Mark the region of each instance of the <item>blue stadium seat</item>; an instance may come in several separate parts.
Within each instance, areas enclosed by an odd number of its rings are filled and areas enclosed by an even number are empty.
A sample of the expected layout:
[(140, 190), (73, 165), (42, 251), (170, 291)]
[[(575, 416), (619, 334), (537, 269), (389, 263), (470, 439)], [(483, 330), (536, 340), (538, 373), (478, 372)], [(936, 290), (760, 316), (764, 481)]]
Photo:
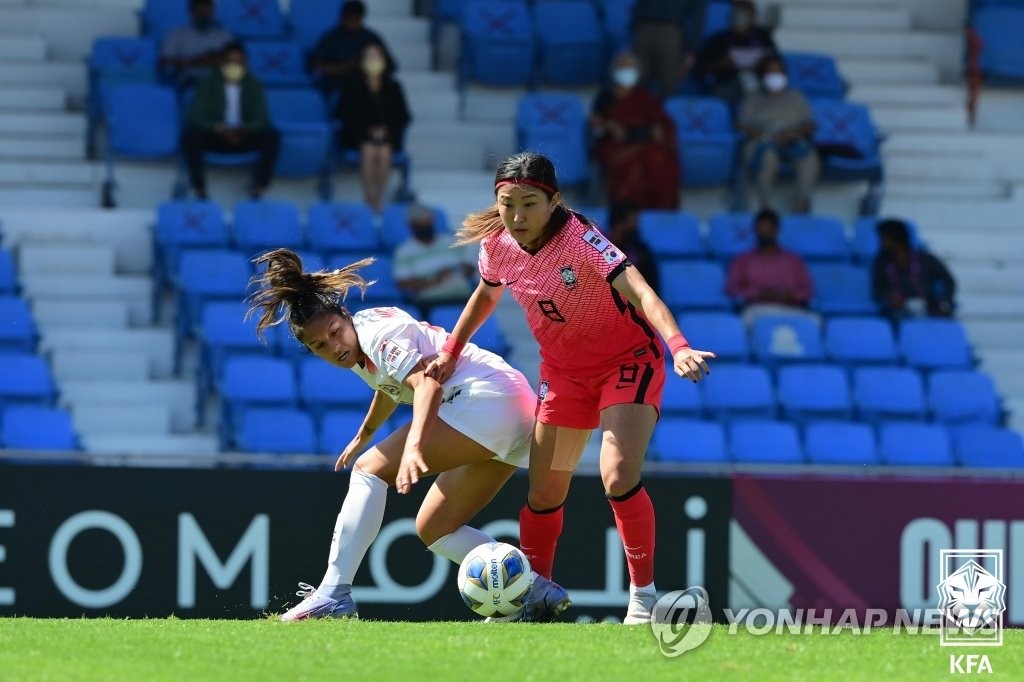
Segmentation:
[(0, 376), (4, 379), (0, 383), (0, 407), (18, 404), (31, 404), (49, 406), (55, 398), (56, 391), (49, 367), (44, 359), (36, 355), (20, 354), (0, 354)]
[(872, 298), (870, 271), (865, 267), (842, 263), (811, 263), (808, 268), (812, 277), (814, 293), (812, 307), (817, 311), (825, 315), (875, 315), (878, 311), (877, 305)]
[(807, 458), (813, 464), (875, 465), (880, 463), (880, 458), (876, 447), (874, 430), (866, 424), (844, 421), (819, 421), (807, 424), (805, 430), (804, 447)]
[[(471, 340), (476, 345), (502, 356), (509, 348), (496, 317), (490, 315), (474, 334)], [(450, 333), (459, 319), (464, 305), (446, 304), (432, 307), (430, 311), (429, 322), (433, 325), (440, 327)]]
[(11, 294), (16, 293), (18, 289), (17, 280), (13, 257), (10, 251), (0, 247), (0, 294)]
[(987, 425), (973, 425), (956, 430), (953, 436), (958, 462), (965, 467), (984, 467), (1014, 469), (1018, 471), (1024, 468), (1024, 444), (1019, 433), (999, 427)]
[(307, 219), (310, 245), (321, 252), (333, 254), (340, 253), (348, 253), (357, 254), (360, 258), (379, 250), (379, 241), (372, 211), (367, 204), (355, 202), (316, 202), (309, 207)]
[(821, 364), (785, 366), (778, 371), (777, 395), (783, 418), (790, 420), (802, 422), (813, 419), (850, 419), (852, 411), (851, 397), (846, 373), (839, 367)]
[(702, 41), (707, 40), (711, 35), (730, 29), (732, 18), (732, 3), (727, 0), (714, 0), (706, 4), (704, 12), (704, 19), (702, 33)]
[(260, 199), (240, 201), (234, 208), (234, 221), (233, 232), (236, 245), (247, 255), (279, 247), (300, 248), (304, 245), (305, 240), (297, 207), (291, 202), (275, 200)]
[(846, 365), (890, 365), (898, 362), (899, 356), (891, 325), (884, 319), (872, 317), (853, 317), (849, 318), (832, 318), (825, 323), (825, 344), (828, 355), (832, 361)]
[(520, 150), (528, 150), (540, 152), (551, 158), (555, 166), (560, 183), (566, 186), (575, 186), (585, 183), (589, 177), (586, 116), (581, 99), (574, 95), (547, 93), (533, 93), (524, 95), (519, 99), (516, 116), (516, 139)]
[(298, 394), (294, 371), (291, 364), (282, 359), (247, 357), (227, 358), (219, 382), (222, 404), (220, 429), (221, 447), (230, 447), (236, 428), (241, 426), (243, 413), (256, 408), (291, 408), (296, 406)]
[[(319, 435), (319, 446), (318, 451), (323, 454), (339, 455), (356, 435), (362, 424), (366, 414), (366, 409), (354, 409), (334, 410), (326, 413), (321, 420)], [(378, 434), (387, 435), (391, 430), (387, 424), (378, 429)]]
[(654, 447), (659, 461), (684, 462), (702, 462), (725, 463), (729, 460), (723, 428), (719, 423), (699, 420), (665, 416), (660, 421), (654, 433)]
[(882, 424), (879, 428), (879, 450), (883, 462), (890, 465), (931, 466), (954, 466), (954, 458), (949, 436), (945, 428), (939, 425), (918, 423), (895, 422)]
[(725, 285), (725, 272), (721, 265), (714, 262), (696, 261), (664, 260), (659, 263), (663, 301), (673, 310), (679, 309), (726, 310), (730, 309), (730, 303), (724, 291)]
[(325, 32), (331, 28), (340, 14), (343, 0), (290, 0), (287, 20), (290, 26), (293, 39), (297, 41), (302, 49), (307, 52), (313, 48)]
[(939, 370), (931, 373), (928, 379), (928, 392), (929, 404), (936, 419), (948, 425), (971, 423), (996, 424), (1000, 418), (1002, 411), (999, 397), (992, 380), (988, 375), (980, 372), (967, 370)]
[(668, 376), (664, 387), (662, 401), (662, 410), (664, 414), (670, 414), (678, 416), (700, 417), (703, 409), (703, 395), (699, 385), (675, 375), (671, 357), (666, 354), (666, 369)]
[(536, 4), (534, 8), (540, 59), (539, 77), (545, 84), (559, 86), (581, 86), (597, 84), (603, 80), (607, 69), (607, 59), (603, 32), (595, 8), (590, 3), (574, 1), (547, 1)]
[[(212, 301), (202, 306), (201, 319), (197, 332), (197, 336), (201, 342), (200, 391), (208, 391), (215, 377), (220, 376), (226, 359), (243, 355), (266, 357), (268, 350), (259, 340), (256, 333), (257, 314), (245, 320), (246, 307), (242, 302)], [(268, 347), (271, 342), (268, 335), (267, 340)]]
[(322, 95), (312, 88), (278, 89), (267, 89), (266, 96), (270, 118), (281, 135), (281, 147), (276, 169), (279, 174), (289, 177), (301, 177), (318, 176), (322, 178), (329, 178), (333, 140), (333, 132)]
[[(358, 274), (368, 281), (377, 280), (367, 290), (365, 294), (365, 300), (370, 303), (391, 302), (402, 299), (402, 294), (395, 282), (393, 275), (393, 258), (389, 255), (376, 255), (373, 263), (360, 270)], [(359, 259), (353, 254), (334, 257), (328, 260), (328, 268), (333, 269), (344, 267)], [(359, 290), (350, 290), (347, 305), (356, 309), (363, 307), (359, 303)]]
[(160, 204), (157, 211), (157, 220), (155, 232), (155, 244), (158, 250), (158, 256), (155, 260), (159, 268), (158, 275), (161, 281), (178, 271), (181, 254), (184, 250), (190, 250), (207, 248), (224, 249), (229, 246), (230, 237), (221, 207), (216, 202), (204, 201), (168, 201)]
[(244, 299), (250, 275), (250, 268), (247, 259), (237, 252), (225, 250), (189, 251), (182, 254), (179, 271), (176, 281), (179, 292), (179, 309), (177, 322), (179, 339), (198, 325), (203, 306), (210, 300), (228, 300), (236, 303)]
[[(277, 0), (217, 0), (215, 7), (215, 18), (236, 36), (245, 39), (257, 38), (262, 39), (283, 37), (287, 32), (287, 26)], [(330, 21), (325, 18), (325, 26), (330, 25)]]
[(633, 7), (636, 0), (600, 0), (602, 12), (602, 22), (611, 53), (615, 54), (628, 46), (631, 41), (630, 28), (632, 17)]
[(247, 411), (244, 415), (237, 436), (237, 445), (241, 451), (253, 453), (296, 454), (311, 454), (317, 452), (316, 435), (312, 418), (305, 412), (294, 409), (270, 409), (258, 408)]
[(881, 145), (883, 138), (872, 121), (869, 111), (864, 105), (832, 100), (812, 100), (811, 104), (817, 125), (814, 140), (823, 156), (822, 178), (827, 180), (848, 181), (868, 181), (869, 189), (861, 204), (861, 214), (872, 214), (877, 211), (881, 184), (884, 178), (884, 168), (881, 156)]
[(983, 76), (990, 79), (1018, 81), (1024, 78), (1024, 46), (1019, 38), (1024, 33), (1024, 7), (983, 7), (975, 11), (972, 21), (973, 28), (982, 43), (982, 48), (979, 58), (979, 67)]
[(665, 101), (666, 112), (675, 122), (684, 185), (699, 187), (718, 185), (732, 181), (734, 174), (738, 138), (733, 126), (729, 109), (723, 101), (715, 98), (702, 98), (676, 97)]
[(254, 42), (250, 41), (246, 46), (247, 62), (249, 70), (267, 87), (311, 87), (311, 81), (305, 69), (305, 56), (300, 44), (290, 41), (264, 41)]
[(782, 218), (779, 240), (780, 245), (797, 253), (807, 260), (829, 261), (848, 260), (850, 253), (842, 221), (837, 218), (818, 215), (789, 215)]
[(606, 207), (592, 206), (576, 206), (572, 209), (582, 215), (591, 223), (597, 226), (603, 232), (607, 235), (610, 231), (610, 226), (608, 222), (609, 216), (609, 211)]
[(20, 297), (14, 296), (0, 295), (0, 353), (15, 352), (22, 352), (29, 353), (34, 352), (38, 334), (28, 302)]
[(795, 426), (790, 423), (759, 420), (735, 422), (729, 425), (729, 440), (732, 456), (735, 461), (744, 463), (799, 464), (803, 462), (804, 458), (800, 443), (799, 435)]
[(644, 210), (639, 213), (638, 222), (639, 236), (659, 258), (703, 258), (705, 251), (700, 231), (700, 221), (695, 215), (681, 211), (659, 210)]
[(527, 5), (514, 2), (495, 2), (488, 0), (476, 0), (465, 4), (461, 22), (461, 38), (459, 72), (460, 82), (473, 81), (495, 86), (523, 86), (532, 82), (534, 76), (535, 40), (532, 17)]
[(88, 61), (87, 151), (91, 157), (94, 152), (97, 126), (104, 108), (104, 96), (116, 85), (126, 83), (154, 83), (157, 77), (158, 48), (151, 39), (136, 37), (99, 37), (93, 43)]
[[(866, 264), (872, 264), (880, 246), (877, 232), (877, 225), (880, 219), (876, 216), (862, 216), (855, 221), (852, 248), (857, 258)], [(911, 245), (915, 248), (923, 248), (923, 243), (919, 235), (919, 231), (913, 221), (901, 218), (907, 225), (909, 229)]]
[(838, 71), (835, 60), (832, 56), (824, 54), (797, 52), (787, 52), (782, 55), (785, 60), (791, 86), (801, 92), (809, 99), (828, 99), (841, 100), (845, 97), (847, 86)]
[[(394, 249), (397, 245), (411, 237), (408, 225), (409, 204), (392, 204), (385, 207), (381, 214), (380, 237), (382, 248), (389, 251)], [(447, 216), (443, 209), (436, 207), (431, 207), (434, 214), (434, 227), (439, 232), (448, 231), (448, 225)]]
[(949, 319), (908, 319), (901, 324), (899, 334), (900, 351), (908, 364), (923, 370), (946, 369), (965, 369), (973, 366), (973, 354), (962, 325), (958, 321)]
[(339, 408), (359, 408), (366, 409), (373, 397), (374, 390), (353, 371), (335, 368), (315, 357), (306, 357), (299, 366), (299, 394), (304, 408), (318, 420), (327, 411)]
[(797, 315), (767, 315), (756, 318), (751, 331), (751, 336), (754, 353), (758, 360), (770, 365), (791, 362), (813, 362), (822, 360), (824, 356), (820, 330), (818, 324), (807, 316)]
[(768, 419), (774, 418), (776, 411), (770, 376), (765, 368), (752, 365), (736, 365), (722, 364), (713, 366), (711, 380), (702, 382), (705, 408), (716, 418), (723, 419), (763, 418)]
[(65, 410), (54, 408), (27, 405), (10, 407), (3, 411), (0, 432), (0, 442), (4, 447), (12, 449), (61, 451), (78, 449), (78, 443), (70, 417)]
[(899, 367), (863, 367), (854, 370), (854, 401), (863, 419), (873, 422), (885, 419), (922, 420), (927, 416), (927, 409), (921, 376), (915, 370)]
[(187, 26), (191, 20), (187, 2), (168, 2), (168, 0), (145, 0), (140, 13), (140, 21), (143, 34), (160, 44), (169, 31), (182, 27)]
[(750, 359), (750, 351), (747, 333), (739, 316), (724, 312), (710, 312), (706, 313), (685, 313), (677, 317), (681, 329), (694, 348), (711, 350), (717, 354), (718, 361), (731, 362), (729, 361), (745, 362)]
[(708, 243), (711, 253), (721, 261), (727, 261), (739, 254), (751, 250), (756, 244), (753, 226), (754, 220), (752, 214), (742, 213), (712, 215), (708, 221)]

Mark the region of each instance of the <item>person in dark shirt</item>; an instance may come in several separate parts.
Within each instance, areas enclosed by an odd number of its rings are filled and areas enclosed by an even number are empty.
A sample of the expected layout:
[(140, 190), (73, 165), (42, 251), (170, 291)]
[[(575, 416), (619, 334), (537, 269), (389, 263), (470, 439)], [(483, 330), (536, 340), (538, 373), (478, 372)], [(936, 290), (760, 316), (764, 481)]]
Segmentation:
[(909, 317), (925, 316), (936, 317), (951, 317), (955, 309), (954, 297), (956, 289), (955, 281), (945, 265), (937, 258), (931, 254), (913, 247), (910, 241), (910, 232), (906, 223), (896, 219), (889, 219), (879, 222), (877, 229), (880, 241), (880, 248), (873, 265), (873, 295), (885, 315), (894, 321)]
[(346, 81), (344, 96), (336, 107), (336, 117), (342, 123), (338, 141), (344, 150), (360, 152), (360, 167), (365, 200), (377, 214), (381, 212), (390, 175), (393, 152), (401, 151), (405, 130), (412, 119), (402, 88), (388, 73), (385, 52), (380, 45), (370, 44), (362, 50), (360, 74)]
[(347, 0), (342, 7), (339, 17), (339, 23), (323, 35), (311, 52), (309, 59), (312, 72), (317, 77), (322, 88), (329, 93), (339, 93), (350, 78), (359, 74), (361, 56), (365, 47), (372, 44), (379, 46), (384, 55), (388, 72), (392, 73), (397, 70), (397, 65), (380, 35), (364, 26), (366, 11), (365, 4), (359, 0)]
[(724, 99), (735, 109), (746, 93), (757, 90), (758, 82), (756, 70), (758, 63), (768, 56), (779, 55), (770, 30), (758, 25), (756, 8), (751, 0), (738, 0), (734, 3), (733, 22), (731, 29), (711, 35), (698, 55), (695, 67), (695, 73), (701, 83), (717, 97)]
[(626, 254), (627, 259), (633, 264), (655, 292), (659, 292), (660, 276), (656, 260), (647, 244), (640, 238), (638, 230), (639, 209), (636, 204), (629, 202), (622, 202), (611, 207), (609, 215), (608, 239)]
[(677, 91), (698, 44), (703, 26), (703, 17), (706, 0), (635, 0), (632, 16), (632, 46), (641, 63), (643, 84), (664, 99), (673, 96)]

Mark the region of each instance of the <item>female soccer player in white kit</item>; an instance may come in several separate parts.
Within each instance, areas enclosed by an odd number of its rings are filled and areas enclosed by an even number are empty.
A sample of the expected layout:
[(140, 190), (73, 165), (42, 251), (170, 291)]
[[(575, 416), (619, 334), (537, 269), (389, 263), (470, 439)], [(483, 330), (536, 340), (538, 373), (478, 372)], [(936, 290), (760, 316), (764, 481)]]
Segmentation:
[[(388, 487), (394, 485), (399, 493), (407, 493), (420, 477), (438, 474), (416, 517), (417, 532), (429, 549), (459, 564), (472, 549), (494, 538), (464, 524), (489, 502), (518, 467), (527, 467), (536, 398), (526, 379), (499, 356), (474, 346), (463, 351), (452, 377), (444, 387), (423, 373), (428, 360), (438, 353), (448, 337), (444, 330), (419, 322), (398, 308), (386, 307), (351, 313), (342, 305), (350, 288), (364, 290), (369, 284), (356, 272), (373, 261), (367, 258), (340, 270), (305, 273), (297, 253), (280, 248), (256, 259), (256, 265), (267, 268), (253, 279), (258, 289), (250, 298), (250, 312), (259, 314), (257, 332), (261, 335), (269, 327), (286, 320), (293, 335), (321, 359), (340, 368), (352, 369), (376, 391), (361, 428), (339, 457), (335, 469), (342, 469), (371, 442), (375, 432), (402, 402), (412, 404), (413, 420), (355, 459), (349, 487), (335, 526), (326, 574), (317, 588), (301, 583), (303, 600), (280, 617), (285, 622), (310, 618), (355, 616), (358, 610), (351, 594), (351, 584), (358, 567), (382, 524)], [(538, 576), (526, 602), (530, 612), (559, 611), (568, 606), (568, 597), (561, 588)]]

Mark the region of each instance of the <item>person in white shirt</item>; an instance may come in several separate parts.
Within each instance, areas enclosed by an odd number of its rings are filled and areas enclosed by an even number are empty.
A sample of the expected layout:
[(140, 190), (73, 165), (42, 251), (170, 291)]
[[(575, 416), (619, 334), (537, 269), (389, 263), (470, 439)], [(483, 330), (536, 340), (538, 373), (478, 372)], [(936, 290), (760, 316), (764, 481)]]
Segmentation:
[[(374, 261), (371, 257), (334, 271), (303, 272), (301, 258), (289, 249), (277, 249), (257, 258), (249, 314), (258, 316), (257, 334), (285, 320), (293, 336), (324, 361), (336, 367), (353, 370), (376, 391), (360, 429), (336, 461), (336, 471), (353, 464), (348, 491), (337, 520), (325, 576), (317, 588), (300, 582), (302, 601), (280, 617), (286, 621), (358, 615), (350, 587), (358, 567), (382, 524), (388, 488), (393, 485), (403, 495), (423, 477), (438, 474), (416, 517), (417, 532), (428, 548), (458, 564), (475, 548), (494, 539), (466, 523), (489, 502), (517, 468), (528, 467), (536, 397), (524, 376), (495, 354), (465, 343), (453, 373), (444, 386), (425, 374), (426, 363), (444, 349), (451, 350), (447, 333), (390, 306), (351, 313), (343, 304), (351, 288), (364, 291), (369, 284), (357, 272)], [(526, 621), (552, 618), (571, 604), (563, 588), (536, 575), (520, 616)], [(412, 404), (412, 420), (367, 450), (377, 430), (401, 403)]]
[(418, 204), (410, 207), (406, 216), (411, 236), (396, 247), (393, 256), (393, 277), (409, 302), (417, 305), (424, 316), (429, 316), (429, 309), (435, 305), (445, 303), (464, 303), (472, 291), (471, 277), (476, 271), (476, 250), (464, 247), (454, 248), (454, 235), (436, 230), (434, 212), (429, 208)]

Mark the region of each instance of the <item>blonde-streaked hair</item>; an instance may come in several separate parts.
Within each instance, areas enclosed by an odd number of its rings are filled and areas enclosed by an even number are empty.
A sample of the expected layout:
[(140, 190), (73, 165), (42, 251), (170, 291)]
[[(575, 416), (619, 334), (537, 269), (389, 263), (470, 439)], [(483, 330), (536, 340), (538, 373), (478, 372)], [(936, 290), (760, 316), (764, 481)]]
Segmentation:
[(358, 288), (361, 296), (374, 281), (367, 281), (357, 271), (373, 263), (375, 258), (365, 258), (339, 269), (304, 272), (300, 256), (289, 248), (279, 248), (253, 259), (257, 268), (266, 267), (251, 278), (250, 285), (254, 290), (247, 299), (248, 309), (244, 319), (259, 315), (256, 330), (258, 338), (265, 343), (264, 331), (287, 320), (291, 334), (298, 339), (304, 325), (319, 313), (329, 312), (350, 316), (344, 305), (350, 288)]

